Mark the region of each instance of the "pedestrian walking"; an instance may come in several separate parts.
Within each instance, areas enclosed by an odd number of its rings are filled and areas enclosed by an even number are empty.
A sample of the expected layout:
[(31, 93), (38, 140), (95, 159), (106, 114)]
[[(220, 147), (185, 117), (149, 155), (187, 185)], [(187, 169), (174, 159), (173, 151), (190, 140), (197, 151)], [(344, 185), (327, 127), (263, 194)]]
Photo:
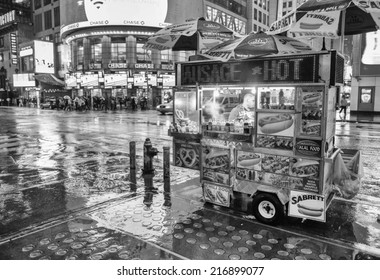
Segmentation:
[(133, 111), (137, 109), (137, 105), (134, 97), (133, 99), (132, 97), (131, 102), (131, 106)]
[[(342, 120), (346, 121), (346, 116), (348, 103), (346, 99), (345, 95), (342, 95), (342, 97), (340, 103), (340, 108), (339, 115)], [(343, 111), (343, 119), (341, 115), (341, 114)]]

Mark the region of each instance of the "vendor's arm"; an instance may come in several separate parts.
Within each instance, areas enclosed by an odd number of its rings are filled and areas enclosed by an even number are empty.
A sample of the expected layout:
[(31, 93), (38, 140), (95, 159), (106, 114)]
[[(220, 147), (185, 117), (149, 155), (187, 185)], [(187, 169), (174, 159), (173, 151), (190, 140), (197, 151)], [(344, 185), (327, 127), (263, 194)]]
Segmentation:
[(240, 106), (239, 105), (234, 108), (232, 110), (229, 115), (228, 120), (229, 121), (236, 121), (234, 120), (238, 117), (241, 110)]

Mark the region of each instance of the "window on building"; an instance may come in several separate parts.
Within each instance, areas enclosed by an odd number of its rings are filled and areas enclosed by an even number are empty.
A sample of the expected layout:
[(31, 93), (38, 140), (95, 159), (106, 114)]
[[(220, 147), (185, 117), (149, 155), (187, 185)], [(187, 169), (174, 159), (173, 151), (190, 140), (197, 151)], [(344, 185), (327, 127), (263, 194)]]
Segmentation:
[(39, 32), (41, 32), (43, 28), (42, 25), (42, 14), (37, 14), (36, 16), (35, 14), (34, 21), (34, 29), (36, 33)]
[(60, 33), (55, 33), (54, 36), (54, 43), (58, 44), (62, 42), (61, 41)]
[(126, 63), (127, 59), (126, 55), (127, 51), (126, 45), (126, 41), (124, 37), (113, 37), (115, 38), (111, 38), (111, 62), (116, 63)]
[(91, 59), (91, 63), (101, 63), (102, 61), (102, 45), (101, 38), (90, 38)]
[(77, 64), (79, 64), (83, 65), (84, 61), (84, 52), (83, 39), (81, 39), (77, 41)]
[(245, 34), (246, 28), (246, 23), (243, 21), (225, 13), (225, 12), (219, 10), (209, 6), (207, 6), (206, 13), (206, 19), (209, 20), (220, 23), (221, 24), (241, 34)]
[(291, 0), (288, 4), (288, 7), (291, 8), (293, 3), (292, 2)]
[(257, 32), (257, 25), (255, 23), (253, 26), (253, 31), (256, 32)]
[(150, 62), (152, 61), (151, 56), (151, 51), (149, 50), (143, 49), (143, 43), (137, 43), (136, 46), (137, 62)]
[(34, 0), (34, 8), (35, 10), (41, 8), (42, 4), (41, 6), (41, 0)]
[(47, 41), (52, 42), (54, 38), (52, 34), (48, 35), (44, 36), (46, 37), (40, 38), (44, 41)]
[(257, 20), (257, 10), (255, 7), (254, 12), (254, 20)]
[(284, 0), (283, 4), (283, 8), (286, 8), (287, 6), (287, 4)]
[(266, 18), (267, 19), (265, 14), (263, 14), (263, 24), (267, 24)]
[(258, 3), (259, 7), (262, 7), (262, 0), (259, 0)]
[(51, 28), (52, 28), (52, 14), (51, 10), (44, 12), (44, 26), (45, 30), (47, 30)]
[(172, 50), (170, 49), (168, 50), (161, 51), (161, 62), (165, 64), (167, 63), (171, 63), (173, 61), (172, 56)]
[(54, 9), (54, 25), (55, 27), (60, 26), (60, 8), (59, 6), (55, 8)]
[(258, 16), (258, 20), (261, 24), (262, 20), (262, 13), (263, 12), (259, 11)]
[(44, 0), (44, 6), (51, 4), (51, 0)]
[(0, 37), (0, 48), (4, 47), (4, 37)]
[(32, 54), (31, 56), (26, 56), (21, 58), (21, 71), (25, 73), (28, 72), (33, 72), (34, 70), (34, 62)]

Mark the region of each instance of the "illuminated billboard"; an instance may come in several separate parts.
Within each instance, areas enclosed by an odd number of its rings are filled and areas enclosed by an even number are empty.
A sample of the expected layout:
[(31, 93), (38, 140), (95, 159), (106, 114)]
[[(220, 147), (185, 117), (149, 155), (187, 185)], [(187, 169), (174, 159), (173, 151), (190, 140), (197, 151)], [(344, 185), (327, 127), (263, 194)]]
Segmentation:
[(67, 88), (70, 88), (77, 87), (77, 77), (74, 75), (66, 74), (65, 77), (65, 84)]
[(81, 76), (81, 86), (84, 87), (91, 87), (98, 86), (99, 84), (99, 78), (98, 74), (85, 74)]
[(162, 75), (163, 81), (163, 86), (166, 87), (171, 87), (175, 86), (175, 75), (167, 74), (169, 75)]
[(122, 73), (118, 74), (106, 74), (104, 75), (105, 81), (105, 85), (106, 87), (115, 86), (127, 86), (127, 74), (125, 73)]
[(54, 66), (54, 53), (53, 42), (41, 41), (36, 40), (35, 42), (34, 40), (34, 49), (35, 69), (35, 73), (47, 73), (54, 74), (55, 71)]
[(35, 87), (36, 85), (35, 79), (33, 73), (26, 73), (22, 74), (13, 74), (13, 86), (16, 87)]
[(178, 23), (190, 18), (196, 18), (202, 16), (201, 12), (203, 5), (201, 1), (185, 0), (102, 0), (97, 1), (91, 0), (85, 0), (81, 1), (75, 0), (66, 0), (61, 2), (61, 24), (62, 22), (61, 34), (64, 38), (68, 34), (84, 28), (94, 27), (117, 26), (134, 26), (162, 28), (171, 23)]
[(360, 71), (360, 76), (380, 76), (380, 31), (376, 31), (374, 32), (370, 32), (366, 33), (361, 36), (361, 50)]

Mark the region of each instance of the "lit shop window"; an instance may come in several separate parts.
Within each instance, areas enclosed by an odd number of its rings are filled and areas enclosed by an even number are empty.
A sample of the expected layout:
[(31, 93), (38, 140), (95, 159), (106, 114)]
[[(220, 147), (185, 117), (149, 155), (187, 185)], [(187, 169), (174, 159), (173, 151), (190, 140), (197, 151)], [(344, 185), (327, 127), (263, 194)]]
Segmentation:
[(91, 57), (91, 63), (101, 63), (102, 59), (102, 45), (101, 38), (92, 38), (90, 39)]
[(127, 51), (126, 45), (126, 41), (124, 37), (118, 37), (120, 38), (114, 37), (116, 38), (111, 38), (111, 61), (114, 63), (125, 63), (126, 61), (126, 49)]
[(165, 51), (161, 51), (161, 61), (164, 63), (170, 63), (170, 62), (172, 59), (172, 51), (170, 50), (163, 50)]

